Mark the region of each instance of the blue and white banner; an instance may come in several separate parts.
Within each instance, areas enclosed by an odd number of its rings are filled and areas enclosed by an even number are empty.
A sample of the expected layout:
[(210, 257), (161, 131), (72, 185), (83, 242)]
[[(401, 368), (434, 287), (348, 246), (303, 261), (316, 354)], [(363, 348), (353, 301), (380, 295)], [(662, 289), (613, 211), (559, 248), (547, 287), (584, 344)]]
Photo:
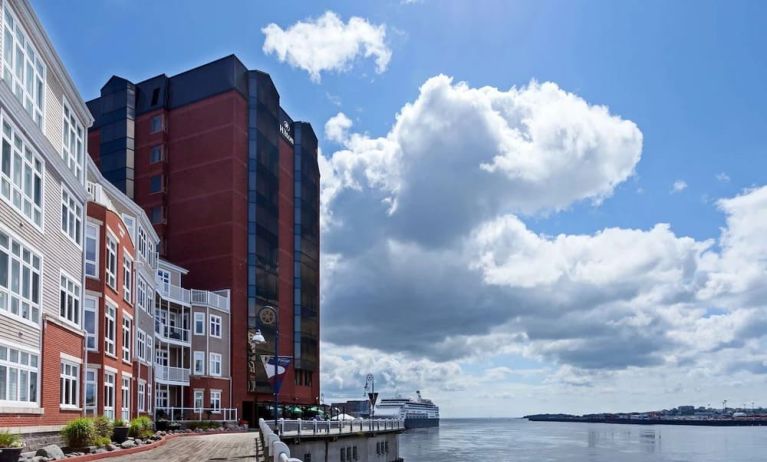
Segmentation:
[(265, 369), (267, 376), (269, 380), (275, 388), (276, 392), (279, 393), (284, 375), (292, 360), (292, 357), (288, 356), (279, 356), (277, 363), (276, 372), (275, 369), (275, 363), (274, 356), (266, 355), (261, 355), (261, 359)]

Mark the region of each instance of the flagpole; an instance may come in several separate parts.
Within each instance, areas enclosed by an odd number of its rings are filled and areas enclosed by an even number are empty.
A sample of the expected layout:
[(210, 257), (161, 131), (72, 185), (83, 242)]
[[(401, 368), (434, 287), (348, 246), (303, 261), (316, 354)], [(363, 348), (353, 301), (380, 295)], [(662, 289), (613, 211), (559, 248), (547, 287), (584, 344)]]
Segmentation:
[(279, 434), (277, 413), (278, 411), (278, 374), (279, 352), (279, 321), (280, 317), (278, 313), (275, 308), (276, 319), (275, 332), (275, 345), (274, 368), (274, 378), (273, 382), (274, 402), (274, 415), (275, 433)]

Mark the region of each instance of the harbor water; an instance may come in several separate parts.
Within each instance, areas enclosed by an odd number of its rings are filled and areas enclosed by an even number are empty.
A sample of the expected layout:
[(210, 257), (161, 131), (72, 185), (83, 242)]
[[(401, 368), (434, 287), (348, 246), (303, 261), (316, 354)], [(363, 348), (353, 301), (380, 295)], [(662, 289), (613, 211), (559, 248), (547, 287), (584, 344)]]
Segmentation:
[(527, 462), (753, 462), (767, 460), (767, 427), (721, 427), (655, 426), (580, 423), (530, 422), (524, 419), (443, 419), (439, 427), (408, 430), (400, 436), (400, 455), (407, 462), (434, 462), (483, 460), (492, 461)]

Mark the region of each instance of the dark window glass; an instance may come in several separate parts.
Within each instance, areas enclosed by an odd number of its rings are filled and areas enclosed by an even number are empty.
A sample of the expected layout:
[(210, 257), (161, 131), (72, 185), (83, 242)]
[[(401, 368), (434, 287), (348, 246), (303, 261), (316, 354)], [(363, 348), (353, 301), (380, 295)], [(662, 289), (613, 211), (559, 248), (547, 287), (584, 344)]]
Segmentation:
[(156, 105), (159, 101), (160, 88), (155, 88), (153, 91), (152, 95), (151, 104), (152, 106)]
[(164, 160), (163, 151), (163, 149), (161, 145), (157, 145), (157, 146), (152, 147), (150, 155), (150, 163), (156, 163), (161, 161)]
[(151, 177), (150, 182), (150, 192), (153, 193), (161, 192), (163, 189), (163, 176), (161, 175), (155, 175)]
[(163, 128), (163, 122), (162, 115), (157, 115), (152, 117), (151, 122), (150, 133), (155, 133), (161, 131)]

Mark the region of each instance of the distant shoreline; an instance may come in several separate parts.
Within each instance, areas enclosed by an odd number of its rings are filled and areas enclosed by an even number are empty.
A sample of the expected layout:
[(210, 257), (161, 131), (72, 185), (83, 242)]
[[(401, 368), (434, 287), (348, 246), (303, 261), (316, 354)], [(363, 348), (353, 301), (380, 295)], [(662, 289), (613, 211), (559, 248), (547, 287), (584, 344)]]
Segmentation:
[(640, 425), (672, 425), (730, 427), (735, 426), (767, 426), (767, 419), (749, 418), (725, 419), (671, 419), (657, 418), (635, 419), (596, 417), (563, 416), (543, 415), (533, 415), (524, 417), (529, 421), (536, 422), (564, 422), (587, 423), (625, 424)]

